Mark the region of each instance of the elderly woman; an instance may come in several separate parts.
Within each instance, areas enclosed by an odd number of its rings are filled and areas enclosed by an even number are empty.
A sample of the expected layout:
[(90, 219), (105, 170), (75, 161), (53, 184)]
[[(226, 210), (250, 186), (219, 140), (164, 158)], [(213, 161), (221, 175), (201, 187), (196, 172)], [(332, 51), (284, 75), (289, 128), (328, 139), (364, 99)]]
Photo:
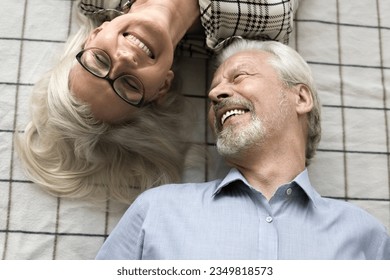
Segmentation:
[(186, 128), (191, 127), (185, 104), (174, 84), (173, 63), (176, 49), (198, 49), (182, 41), (183, 37), (202, 33), (208, 49), (215, 52), (237, 37), (279, 41), (287, 43), (292, 27), (293, 14), (297, 8), (297, 0), (286, 1), (262, 0), (255, 3), (201, 0), (166, 0), (98, 1), (84, 0), (78, 2), (78, 15), (82, 22), (80, 29), (68, 42), (63, 56), (58, 63), (34, 88), (32, 99), (32, 119), (26, 128), (24, 135), (17, 139), (17, 150), (30, 178), (54, 195), (74, 197), (101, 197), (112, 198), (129, 203), (143, 190), (150, 187), (180, 180), (188, 145)]

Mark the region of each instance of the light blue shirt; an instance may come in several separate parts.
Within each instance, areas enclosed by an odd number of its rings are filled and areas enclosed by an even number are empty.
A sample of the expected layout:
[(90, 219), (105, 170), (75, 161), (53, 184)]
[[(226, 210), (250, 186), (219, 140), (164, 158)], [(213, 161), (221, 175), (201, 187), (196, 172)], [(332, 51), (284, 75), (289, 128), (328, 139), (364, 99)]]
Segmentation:
[(365, 211), (347, 202), (321, 197), (310, 184), (307, 169), (298, 175), (293, 181), (280, 187), (270, 201), (250, 185), (237, 169), (232, 169), (224, 179), (203, 183), (195, 183), (167, 185), (148, 190), (139, 196), (127, 211), (106, 241), (97, 255), (97, 259), (390, 259), (390, 238), (384, 226)]

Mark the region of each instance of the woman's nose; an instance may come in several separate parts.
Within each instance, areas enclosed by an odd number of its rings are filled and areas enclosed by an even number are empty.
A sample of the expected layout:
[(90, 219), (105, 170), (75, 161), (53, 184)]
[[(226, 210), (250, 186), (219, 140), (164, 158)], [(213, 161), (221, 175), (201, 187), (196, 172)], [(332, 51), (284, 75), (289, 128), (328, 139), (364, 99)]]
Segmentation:
[(136, 69), (138, 66), (138, 60), (135, 53), (129, 51), (123, 50), (118, 50), (116, 53), (112, 62), (112, 75), (115, 76), (120, 75), (118, 74), (128, 73), (130, 69)]
[(117, 54), (117, 58), (120, 60), (124, 60), (131, 63), (135, 65), (138, 65), (138, 60), (136, 56), (136, 53), (131, 51), (125, 50), (118, 50)]

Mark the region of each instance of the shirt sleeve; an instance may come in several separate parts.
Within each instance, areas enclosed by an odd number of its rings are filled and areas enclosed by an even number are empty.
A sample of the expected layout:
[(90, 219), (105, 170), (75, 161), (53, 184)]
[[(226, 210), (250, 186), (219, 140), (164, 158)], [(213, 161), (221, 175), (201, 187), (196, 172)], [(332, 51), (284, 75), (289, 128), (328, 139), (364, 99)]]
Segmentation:
[(298, 6), (298, 0), (290, 0), (286, 1), (274, 0), (245, 1), (241, 0), (234, 1), (228, 0), (199, 0), (202, 24), (205, 30), (207, 46), (216, 51), (220, 50), (233, 38), (242, 38), (260, 40), (275, 40), (287, 44), (289, 40), (289, 35), (292, 31), (293, 27), (293, 18)]
[(390, 237), (386, 232), (382, 235), (384, 236), (383, 241), (380, 247), (379, 248), (378, 253), (376, 259), (379, 260), (390, 260)]
[(125, 213), (102, 246), (96, 257), (97, 260), (137, 260), (142, 259), (142, 255), (144, 235), (143, 226), (146, 215), (145, 205), (140, 197), (138, 197)]

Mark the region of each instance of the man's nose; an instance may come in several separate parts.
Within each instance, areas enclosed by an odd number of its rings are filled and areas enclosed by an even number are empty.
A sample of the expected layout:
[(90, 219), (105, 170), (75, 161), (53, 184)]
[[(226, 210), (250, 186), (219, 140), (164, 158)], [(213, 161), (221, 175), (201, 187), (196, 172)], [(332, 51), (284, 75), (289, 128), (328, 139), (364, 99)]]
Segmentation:
[(228, 85), (224, 84), (221, 84), (211, 89), (208, 96), (212, 103), (215, 104), (216, 104), (226, 98), (232, 97), (233, 93), (231, 89)]

